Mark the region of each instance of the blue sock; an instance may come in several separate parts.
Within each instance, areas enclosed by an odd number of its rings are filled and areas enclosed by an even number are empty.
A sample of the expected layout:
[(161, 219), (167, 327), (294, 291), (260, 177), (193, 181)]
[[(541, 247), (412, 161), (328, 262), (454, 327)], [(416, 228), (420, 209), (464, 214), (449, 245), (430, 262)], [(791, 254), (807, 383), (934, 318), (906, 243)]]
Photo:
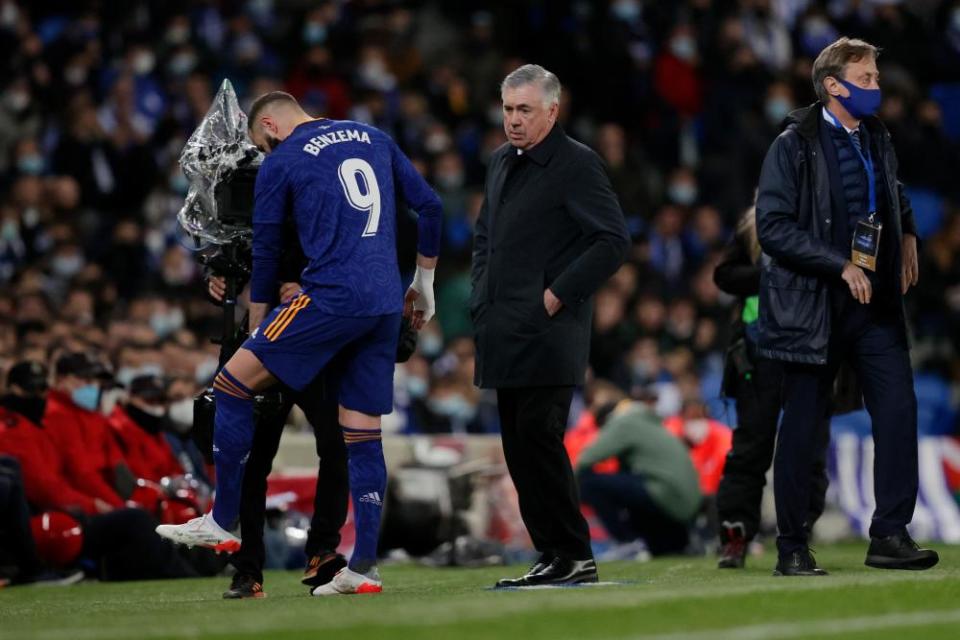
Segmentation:
[(254, 393), (223, 368), (213, 382), (216, 404), (214, 438), (214, 459), (216, 471), (216, 492), (212, 518), (223, 528), (229, 530), (238, 518), (245, 465), (252, 445), (254, 430)]
[(348, 471), (351, 494), (353, 501), (356, 538), (354, 550), (348, 568), (359, 573), (365, 573), (376, 564), (378, 542), (382, 509), (387, 477), (380, 430), (357, 429), (342, 427), (348, 454)]

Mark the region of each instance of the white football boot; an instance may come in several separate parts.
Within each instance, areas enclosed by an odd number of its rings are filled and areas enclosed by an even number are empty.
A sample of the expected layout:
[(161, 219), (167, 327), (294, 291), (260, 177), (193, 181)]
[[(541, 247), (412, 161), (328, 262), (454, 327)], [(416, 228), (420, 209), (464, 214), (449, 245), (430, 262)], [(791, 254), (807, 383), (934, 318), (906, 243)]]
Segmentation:
[(218, 552), (234, 553), (240, 550), (241, 544), (241, 539), (228, 532), (217, 524), (210, 513), (209, 513), (179, 525), (158, 525), (155, 530), (157, 534), (176, 543), (191, 547), (198, 546), (212, 549)]
[(314, 596), (343, 595), (354, 594), (370, 594), (382, 592), (382, 582), (378, 571), (375, 566), (366, 574), (357, 573), (346, 567), (338, 572), (330, 582), (315, 588), (310, 592)]

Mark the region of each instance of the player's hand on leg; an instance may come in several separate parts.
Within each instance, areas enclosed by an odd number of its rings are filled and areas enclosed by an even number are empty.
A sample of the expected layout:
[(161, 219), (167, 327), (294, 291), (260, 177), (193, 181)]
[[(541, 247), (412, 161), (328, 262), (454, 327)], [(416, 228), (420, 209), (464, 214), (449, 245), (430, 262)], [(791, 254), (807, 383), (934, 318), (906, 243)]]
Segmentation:
[(226, 291), (226, 283), (223, 277), (211, 275), (208, 279), (208, 292), (211, 297), (218, 302), (222, 302), (224, 299)]
[(249, 306), (249, 319), (248, 328), (251, 335), (252, 335), (254, 330), (262, 323), (269, 309), (268, 303), (263, 303), (251, 302)]
[(301, 289), (299, 282), (285, 282), (281, 284), (280, 293), (280, 299), (281, 303), (286, 303), (293, 299), (298, 294)]

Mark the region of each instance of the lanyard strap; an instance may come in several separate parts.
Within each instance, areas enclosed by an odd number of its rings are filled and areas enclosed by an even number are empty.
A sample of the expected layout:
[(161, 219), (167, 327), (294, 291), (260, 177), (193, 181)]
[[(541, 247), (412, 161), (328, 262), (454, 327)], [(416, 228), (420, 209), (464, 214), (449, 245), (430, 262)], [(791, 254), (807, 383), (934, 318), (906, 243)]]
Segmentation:
[[(871, 154), (869, 148), (866, 149), (866, 157), (859, 146), (853, 142), (852, 136), (833, 114), (828, 109), (824, 108), (823, 110), (830, 122), (837, 128), (847, 133), (850, 143), (860, 160), (867, 175), (868, 185), (868, 214), (871, 222), (877, 211), (876, 202), (875, 170)], [(861, 137), (861, 146), (865, 143)]]

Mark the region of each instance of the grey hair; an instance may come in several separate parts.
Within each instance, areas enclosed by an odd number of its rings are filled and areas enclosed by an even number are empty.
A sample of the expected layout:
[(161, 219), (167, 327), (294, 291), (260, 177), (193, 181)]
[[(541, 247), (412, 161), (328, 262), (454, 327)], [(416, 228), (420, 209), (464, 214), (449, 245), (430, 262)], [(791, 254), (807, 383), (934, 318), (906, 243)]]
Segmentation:
[(501, 84), (501, 95), (504, 90), (531, 84), (536, 84), (541, 88), (544, 98), (544, 107), (554, 103), (559, 103), (561, 91), (561, 85), (557, 76), (540, 65), (532, 64), (526, 64), (516, 69), (505, 77)]

